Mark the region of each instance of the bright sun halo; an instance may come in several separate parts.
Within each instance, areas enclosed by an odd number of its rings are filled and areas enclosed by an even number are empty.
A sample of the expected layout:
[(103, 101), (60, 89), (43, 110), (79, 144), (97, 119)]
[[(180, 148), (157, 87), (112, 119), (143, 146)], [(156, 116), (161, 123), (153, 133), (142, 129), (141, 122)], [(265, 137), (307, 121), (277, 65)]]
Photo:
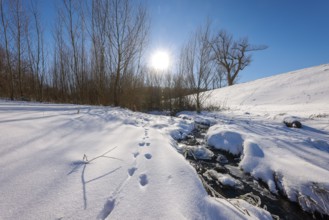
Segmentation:
[(166, 70), (169, 66), (169, 56), (167, 52), (163, 51), (157, 51), (152, 55), (151, 62), (152, 67), (156, 69), (157, 70)]

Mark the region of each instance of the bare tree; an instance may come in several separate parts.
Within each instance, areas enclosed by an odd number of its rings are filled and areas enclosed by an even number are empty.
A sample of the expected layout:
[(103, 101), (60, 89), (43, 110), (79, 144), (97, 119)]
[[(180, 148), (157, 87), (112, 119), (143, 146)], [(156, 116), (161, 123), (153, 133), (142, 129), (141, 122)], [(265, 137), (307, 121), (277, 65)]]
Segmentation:
[(86, 28), (88, 24), (87, 23), (86, 10), (83, 3), (85, 1), (79, 1), (79, 17), (80, 21), (79, 30), (79, 35), (80, 41), (79, 39), (80, 46), (79, 55), (78, 60), (79, 58), (79, 69), (81, 77), (80, 94), (84, 102), (84, 103), (88, 103), (87, 92), (88, 94), (89, 88), (88, 77), (88, 73), (90, 70), (90, 68), (88, 68), (89, 62), (88, 63), (87, 46), (87, 38), (86, 34), (87, 28)]
[(189, 108), (188, 106), (187, 95), (189, 94), (188, 91), (188, 86), (186, 82), (186, 79), (185, 72), (183, 72), (183, 70), (179, 68), (178, 73), (173, 76), (173, 89), (172, 87), (173, 93), (173, 97), (174, 101), (173, 106), (174, 104), (173, 109), (172, 111), (176, 111), (185, 110)]
[(106, 0), (93, 0), (91, 9), (90, 13), (91, 21), (90, 31), (89, 32), (91, 37), (92, 45), (91, 68), (93, 81), (93, 90), (95, 94), (95, 98), (98, 104), (105, 104), (108, 102), (106, 92), (107, 85), (110, 85), (107, 68), (106, 67), (107, 63), (106, 55), (106, 51), (107, 41), (106, 34), (108, 26), (107, 27), (107, 22), (109, 18), (110, 8), (110, 1)]
[(44, 32), (40, 22), (40, 13), (37, 6), (36, 2), (32, 1), (31, 2), (32, 28), (31, 26), (30, 30), (26, 30), (27, 42), (29, 58), (29, 62), (30, 70), (34, 75), (36, 87), (35, 92), (37, 98), (38, 96), (38, 100), (41, 101), (43, 100), (43, 89), (45, 81), (45, 56), (44, 39), (43, 34)]
[(250, 52), (259, 50), (263, 50), (267, 48), (267, 46), (254, 46), (250, 44), (247, 38), (245, 38), (238, 40), (234, 40), (231, 34), (229, 34), (225, 31), (221, 30), (217, 35), (212, 38), (211, 44), (213, 51), (213, 58), (219, 66), (223, 68), (225, 71), (228, 87), (234, 84), (240, 71), (247, 67), (251, 62), (251, 57)]
[(169, 110), (171, 113), (173, 110), (173, 90), (172, 92), (174, 85), (174, 79), (173, 74), (171, 71), (167, 71), (164, 76), (163, 94), (163, 101), (162, 99), (163, 104), (162, 109)]
[(191, 38), (187, 44), (182, 48), (181, 55), (181, 65), (187, 77), (186, 78), (188, 82), (189, 88), (196, 94), (192, 96), (196, 105), (197, 112), (201, 112), (202, 104), (206, 98), (205, 96), (206, 94), (201, 92), (208, 90), (213, 77), (214, 71), (214, 66), (212, 60), (211, 54), (210, 37), (210, 23), (207, 23), (203, 28), (199, 28)]
[(23, 7), (21, 0), (13, 0), (11, 1), (10, 2), (10, 8), (12, 15), (13, 22), (12, 29), (12, 35), (14, 40), (15, 48), (16, 67), (16, 71), (18, 76), (18, 83), (19, 93), (21, 98), (24, 97), (23, 87), (24, 79), (24, 62), (23, 62), (26, 46), (24, 33), (26, 33), (26, 29), (28, 26), (28, 20), (26, 12)]
[(152, 68), (148, 68), (146, 69), (145, 86), (147, 91), (145, 92), (147, 93), (146, 98), (146, 109), (149, 110), (160, 110), (161, 108), (162, 94), (162, 85), (164, 77), (164, 75), (159, 73), (158, 71)]
[(113, 101), (115, 106), (119, 106), (123, 87), (122, 87), (125, 76), (135, 66), (141, 51), (144, 49), (146, 39), (147, 41), (148, 27), (146, 9), (141, 6), (134, 8), (130, 5), (130, 0), (111, 0), (110, 11), (107, 22), (108, 26), (107, 36), (109, 44), (109, 62), (110, 70), (113, 75)]
[(8, 70), (10, 77), (9, 81), (10, 85), (10, 99), (13, 100), (14, 98), (14, 84), (13, 69), (13, 65), (11, 59), (10, 45), (9, 30), (9, 22), (7, 17), (6, 16), (6, 11), (4, 7), (5, 7), (4, 0), (0, 0), (0, 8), (1, 20), (3, 35), (4, 39), (5, 51), (6, 62), (6, 66)]
[(226, 84), (225, 85), (226, 74), (225, 69), (221, 66), (217, 65), (215, 69), (216, 74), (214, 76), (212, 84), (212, 89), (215, 89), (224, 87)]
[(53, 85), (52, 85), (55, 89), (59, 91), (59, 95), (56, 95), (56, 100), (67, 101), (65, 97), (70, 94), (72, 86), (72, 78), (70, 75), (70, 67), (68, 51), (67, 46), (65, 42), (64, 37), (63, 23), (62, 16), (58, 15), (57, 18), (57, 22), (54, 31), (54, 57), (52, 73), (53, 73)]
[(68, 35), (69, 39), (69, 43), (72, 54), (72, 58), (73, 60), (71, 64), (71, 68), (74, 78), (73, 76), (74, 82), (74, 93), (78, 94), (78, 100), (80, 100), (81, 86), (82, 83), (79, 68), (79, 62), (78, 58), (79, 54), (78, 49), (78, 37), (77, 35), (79, 18), (77, 14), (78, 1), (74, 0), (63, 0), (64, 9), (59, 9), (62, 10), (62, 18), (64, 22)]

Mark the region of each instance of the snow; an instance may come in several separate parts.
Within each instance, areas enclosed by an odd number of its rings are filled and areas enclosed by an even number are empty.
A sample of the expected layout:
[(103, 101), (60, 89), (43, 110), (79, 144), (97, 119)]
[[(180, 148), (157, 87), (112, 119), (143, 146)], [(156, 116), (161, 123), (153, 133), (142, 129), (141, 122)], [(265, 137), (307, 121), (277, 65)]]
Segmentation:
[(198, 158), (196, 159), (211, 160), (214, 155), (214, 153), (210, 150), (208, 149), (204, 146), (203, 145), (191, 146), (179, 143), (179, 144), (174, 145), (178, 152), (184, 155), (185, 154), (186, 154), (191, 157)]
[(206, 177), (211, 178), (209, 179), (214, 179), (220, 182), (222, 185), (234, 187), (243, 187), (242, 183), (238, 180), (234, 178), (227, 174), (222, 174), (217, 172), (217, 171), (210, 169), (205, 172)]
[[(208, 196), (196, 172), (176, 149), (176, 143), (171, 136), (182, 138), (194, 128), (193, 122), (175, 117), (150, 115), (117, 108), (70, 105), (62, 105), (0, 101), (0, 126), (1, 130), (0, 141), (0, 184), (0, 219), (234, 219), (252, 219), (264, 212), (261, 208), (250, 208), (249, 213), (236, 205), (224, 199), (216, 199)], [(265, 216), (270, 217), (269, 213), (265, 212)]]
[[(177, 117), (139, 113), (119, 108), (71, 105), (67, 104), (62, 105), (19, 102), (0, 101), (0, 219), (271, 219), (271, 215), (265, 210), (252, 205), (241, 199), (222, 199), (209, 197), (197, 173), (179, 152), (185, 149), (174, 140), (184, 139), (195, 127), (194, 121), (205, 126), (211, 126), (207, 133), (205, 141), (212, 147), (224, 150), (241, 157), (238, 168), (264, 182), (272, 193), (284, 193), (287, 198), (300, 204), (304, 210), (329, 214), (329, 89), (329, 64), (279, 75), (213, 91), (205, 104), (225, 107), (226, 111), (197, 113), (184, 112)], [(236, 180), (214, 171), (213, 175), (224, 185), (240, 185)], [(287, 118), (292, 118), (302, 123), (302, 129), (286, 127), (282, 120)], [(196, 146), (190, 149), (201, 157), (211, 157), (211, 153), (203, 146)]]
[(237, 155), (241, 153), (243, 148), (242, 146), (243, 140), (240, 134), (234, 131), (237, 128), (231, 128), (229, 129), (225, 126), (212, 126), (209, 130), (207, 134), (207, 141), (208, 145), (217, 149), (228, 151), (233, 154)]

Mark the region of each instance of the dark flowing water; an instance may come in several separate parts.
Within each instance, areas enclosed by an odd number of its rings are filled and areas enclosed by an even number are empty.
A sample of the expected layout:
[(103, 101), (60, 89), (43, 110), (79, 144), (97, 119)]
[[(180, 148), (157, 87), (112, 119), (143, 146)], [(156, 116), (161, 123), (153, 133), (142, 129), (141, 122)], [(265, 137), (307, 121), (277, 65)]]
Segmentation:
[[(297, 203), (289, 201), (288, 199), (281, 195), (276, 195), (271, 193), (263, 182), (257, 180), (251, 176), (242, 172), (239, 168), (238, 165), (240, 161), (240, 157), (234, 156), (224, 151), (206, 147), (214, 153), (213, 157), (206, 159), (200, 159), (191, 153), (185, 153), (186, 158), (196, 170), (202, 179), (215, 191), (226, 198), (242, 198), (249, 201), (251, 200), (259, 206), (266, 209), (271, 213), (273, 217), (278, 217), (281, 219), (291, 220), (300, 219), (329, 219), (329, 216), (324, 216), (317, 213), (313, 214), (304, 212)], [(209, 127), (204, 125), (200, 125), (185, 139), (178, 142), (188, 146), (206, 145), (204, 139), (205, 133)], [(213, 178), (209, 174), (209, 170), (213, 170), (217, 173), (227, 175), (233, 178), (240, 183), (236, 186), (223, 185), (217, 178)], [(213, 194), (207, 188), (208, 193), (211, 195)]]

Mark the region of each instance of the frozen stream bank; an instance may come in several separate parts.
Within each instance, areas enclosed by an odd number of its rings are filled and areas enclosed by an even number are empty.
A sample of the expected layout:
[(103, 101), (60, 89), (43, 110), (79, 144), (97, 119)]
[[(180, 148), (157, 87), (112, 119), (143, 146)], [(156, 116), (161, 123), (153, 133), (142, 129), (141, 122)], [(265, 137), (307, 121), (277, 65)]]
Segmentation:
[(179, 141), (178, 146), (178, 151), (183, 154), (186, 158), (196, 170), (210, 195), (218, 197), (224, 197), (228, 199), (237, 198), (243, 199), (256, 206), (266, 209), (271, 213), (273, 218), (286, 219), (327, 219), (329, 215), (323, 215), (316, 211), (312, 213), (304, 211), (298, 203), (290, 201), (282, 191), (278, 191), (278, 193), (272, 193), (266, 182), (265, 182), (260, 178), (256, 178), (244, 172), (239, 165), (241, 161), (241, 155), (229, 153), (228, 151), (214, 148), (209, 146), (205, 137), (210, 124), (208, 124), (204, 122), (196, 122), (194, 131), (184, 139)]

